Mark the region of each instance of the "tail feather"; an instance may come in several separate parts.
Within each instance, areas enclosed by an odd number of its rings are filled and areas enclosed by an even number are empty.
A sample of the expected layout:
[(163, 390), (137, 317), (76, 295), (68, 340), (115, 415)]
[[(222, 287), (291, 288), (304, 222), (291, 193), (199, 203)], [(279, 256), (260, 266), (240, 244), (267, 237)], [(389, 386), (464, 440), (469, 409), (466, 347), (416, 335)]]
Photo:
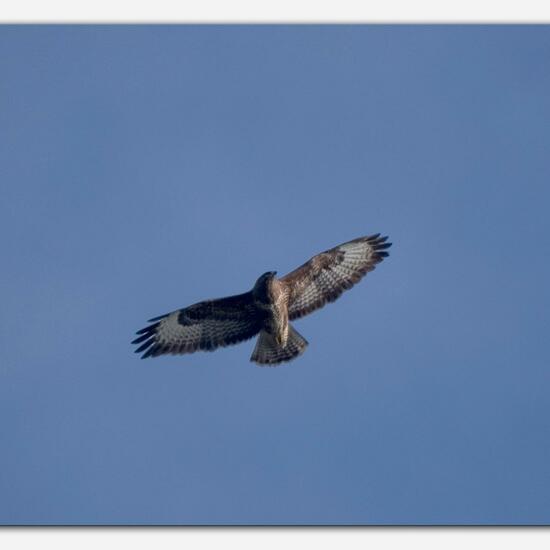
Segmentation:
[(281, 363), (290, 361), (304, 352), (308, 344), (307, 340), (302, 336), (291, 326), (289, 326), (288, 339), (285, 347), (280, 346), (276, 341), (275, 337), (263, 330), (260, 333), (255, 348), (250, 360), (260, 365), (276, 366)]

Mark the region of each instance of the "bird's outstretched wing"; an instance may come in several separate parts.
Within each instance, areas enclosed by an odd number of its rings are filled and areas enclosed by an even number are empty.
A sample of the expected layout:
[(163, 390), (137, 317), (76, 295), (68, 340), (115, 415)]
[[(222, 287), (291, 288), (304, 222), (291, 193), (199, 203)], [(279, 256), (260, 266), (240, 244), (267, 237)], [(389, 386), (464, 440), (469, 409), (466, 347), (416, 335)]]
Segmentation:
[(137, 332), (140, 336), (131, 343), (142, 345), (134, 351), (138, 353), (144, 352), (141, 358), (154, 357), (164, 354), (183, 354), (203, 350), (211, 351), (219, 347), (231, 345), (249, 339), (260, 331), (262, 320), (261, 313), (254, 305), (251, 291), (240, 295), (217, 299), (204, 301), (150, 320), (153, 323)]
[(388, 237), (380, 237), (380, 233), (372, 236), (361, 237), (335, 247), (317, 255), (295, 270), (280, 279), (287, 285), (289, 296), (288, 312), (290, 320), (300, 318), (322, 307), (327, 303), (335, 301), (344, 291), (350, 288), (360, 280), (367, 272), (372, 271), (383, 258), (389, 255), (386, 249), (390, 247), (391, 243), (386, 242)]

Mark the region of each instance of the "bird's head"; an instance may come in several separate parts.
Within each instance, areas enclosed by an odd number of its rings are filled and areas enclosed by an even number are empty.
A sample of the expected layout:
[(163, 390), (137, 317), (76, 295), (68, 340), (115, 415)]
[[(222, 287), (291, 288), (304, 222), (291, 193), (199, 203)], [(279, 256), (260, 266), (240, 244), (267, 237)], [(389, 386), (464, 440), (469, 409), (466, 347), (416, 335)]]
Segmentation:
[(262, 274), (257, 280), (253, 288), (253, 292), (257, 299), (264, 302), (268, 302), (268, 294), (271, 282), (275, 277), (277, 273), (276, 271), (269, 271)]
[(267, 280), (272, 279), (277, 275), (277, 271), (268, 271), (261, 275), (259, 279), (263, 279)]

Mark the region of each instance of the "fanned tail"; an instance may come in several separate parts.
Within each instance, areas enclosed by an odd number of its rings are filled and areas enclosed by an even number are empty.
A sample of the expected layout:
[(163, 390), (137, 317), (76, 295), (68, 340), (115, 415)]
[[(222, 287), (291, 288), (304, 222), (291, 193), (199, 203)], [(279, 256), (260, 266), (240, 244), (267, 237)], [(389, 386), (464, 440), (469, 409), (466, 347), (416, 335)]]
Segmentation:
[(262, 366), (276, 366), (281, 363), (290, 361), (304, 352), (308, 344), (307, 340), (302, 336), (291, 326), (289, 326), (288, 339), (285, 347), (280, 346), (276, 341), (275, 337), (263, 330), (261, 331), (251, 358), (252, 361)]

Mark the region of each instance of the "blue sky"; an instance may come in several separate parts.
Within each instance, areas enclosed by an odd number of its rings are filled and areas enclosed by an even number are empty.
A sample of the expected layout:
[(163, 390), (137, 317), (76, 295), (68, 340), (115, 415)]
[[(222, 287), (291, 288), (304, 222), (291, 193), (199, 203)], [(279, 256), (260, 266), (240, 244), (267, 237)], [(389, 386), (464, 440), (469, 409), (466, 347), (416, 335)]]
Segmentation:
[[(306, 524), (550, 523), (549, 216), (550, 29), (546, 27), (312, 26), (22, 27), (0, 27), (0, 244), (3, 252), (0, 321), (0, 524), (87, 524)], [(263, 271), (288, 272), (318, 252), (359, 235), (387, 233), (394, 244), (389, 258), (339, 301), (294, 325), (311, 343), (305, 355), (289, 365), (262, 370), (249, 362), (253, 341), (212, 353), (140, 361), (129, 342), (146, 319), (204, 299), (246, 291)]]

